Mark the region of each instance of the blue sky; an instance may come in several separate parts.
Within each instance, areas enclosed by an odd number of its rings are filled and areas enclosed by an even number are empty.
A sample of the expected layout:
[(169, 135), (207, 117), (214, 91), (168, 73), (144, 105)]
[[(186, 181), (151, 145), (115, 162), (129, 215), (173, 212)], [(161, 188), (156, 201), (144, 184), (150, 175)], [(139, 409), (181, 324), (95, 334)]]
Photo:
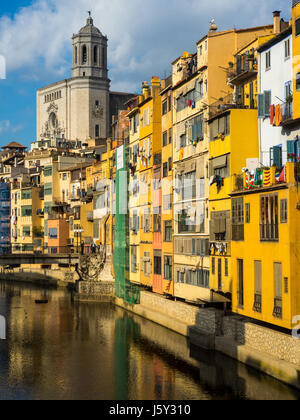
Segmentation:
[(12, 140), (27, 145), (36, 138), (36, 90), (40, 87), (71, 76), (71, 36), (85, 24), (88, 10), (92, 10), (95, 25), (109, 38), (109, 66), (112, 89), (133, 92), (139, 91), (143, 80), (149, 80), (154, 74), (164, 78), (170, 71), (170, 63), (185, 51), (195, 51), (197, 42), (208, 30), (210, 20), (214, 18), (220, 30), (262, 25), (272, 23), (272, 11), (281, 9), (283, 18), (291, 19), (291, 0), (251, 0), (192, 0), (107, 0), (14, 0), (0, 3), (0, 55), (5, 56), (7, 65), (7, 80), (0, 80), (0, 147)]

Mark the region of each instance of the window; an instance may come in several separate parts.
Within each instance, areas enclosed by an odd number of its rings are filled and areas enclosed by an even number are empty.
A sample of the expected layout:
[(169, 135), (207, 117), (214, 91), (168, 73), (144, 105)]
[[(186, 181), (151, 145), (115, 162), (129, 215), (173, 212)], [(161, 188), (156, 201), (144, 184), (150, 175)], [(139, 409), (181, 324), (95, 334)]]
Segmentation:
[(274, 263), (274, 305), (273, 316), (280, 319), (282, 318), (282, 264), (280, 263)]
[(204, 137), (203, 132), (203, 114), (201, 114), (193, 119), (192, 122), (192, 139), (193, 143), (195, 143), (199, 141), (202, 141)]
[(131, 271), (132, 273), (136, 273), (137, 271), (137, 246), (131, 246)]
[(164, 259), (164, 279), (171, 281), (172, 281), (172, 257), (170, 256), (165, 256)]
[(231, 237), (230, 226), (230, 211), (221, 212), (223, 211), (219, 212), (211, 212), (210, 229), (210, 236), (211, 242), (218, 241), (230, 241)]
[(94, 48), (94, 64), (97, 64), (98, 62), (98, 49), (96, 45)]
[(168, 170), (171, 171), (172, 171), (172, 158), (169, 158), (168, 161)]
[(212, 257), (212, 262), (211, 260), (212, 264), (212, 275), (215, 275), (215, 257)]
[(167, 195), (163, 196), (163, 210), (167, 212), (171, 210), (172, 208), (172, 196), (170, 195)]
[(300, 35), (300, 18), (298, 18), (297, 20), (296, 18), (295, 25), (295, 31), (296, 37)]
[(100, 134), (100, 128), (98, 124), (95, 126), (95, 137), (98, 138), (99, 138)]
[(170, 96), (172, 95), (168, 96), (168, 111), (170, 112), (172, 108), (172, 96)]
[(145, 209), (144, 210), (144, 233), (149, 233), (151, 230), (151, 216), (148, 208), (147, 208)]
[(169, 144), (173, 143), (172, 142), (172, 128), (170, 128), (169, 131)]
[(271, 98), (271, 91), (265, 91), (264, 94), (264, 115), (265, 117), (269, 117), (270, 116)]
[(154, 232), (159, 233), (157, 232), (161, 232), (161, 208), (157, 207), (158, 208), (154, 208), (153, 222)]
[(254, 265), (255, 285), (255, 290), (254, 303), (253, 310), (256, 312), (261, 313), (262, 311), (262, 262), (260, 261), (254, 261)]
[(219, 135), (221, 135), (226, 136), (230, 134), (230, 114), (227, 115), (220, 118), (216, 118), (211, 124), (210, 126), (211, 130), (211, 137), (213, 140), (218, 139)]
[(82, 48), (82, 64), (88, 63), (87, 62), (87, 47), (84, 45)]
[(270, 166), (276, 166), (276, 168), (281, 168), (282, 166), (282, 147), (280, 146), (275, 146), (270, 148)]
[(179, 181), (181, 185), (181, 190), (180, 194), (181, 196), (181, 200), (185, 200), (194, 199), (196, 198), (196, 189), (197, 185), (196, 180), (196, 171), (191, 172), (187, 173), (183, 176), (179, 177)]
[(177, 274), (177, 283), (179, 283), (184, 284), (185, 280), (185, 271), (178, 271)]
[(30, 226), (24, 226), (23, 229), (23, 236), (26, 237), (30, 237)]
[(244, 305), (244, 264), (242, 259), (238, 259), (237, 261), (238, 269), (238, 303), (239, 307), (243, 307)]
[(57, 239), (58, 237), (58, 232), (57, 228), (49, 228), (49, 238), (52, 239)]
[(152, 271), (152, 266), (150, 256), (150, 252), (145, 252), (144, 255), (144, 275), (148, 277), (151, 275)]
[(297, 73), (296, 76), (296, 90), (300, 90), (300, 73)]
[(32, 198), (32, 190), (22, 190), (21, 196), (22, 200), (27, 200)]
[(166, 130), (163, 134), (163, 147), (167, 146), (168, 142), (168, 133)]
[(21, 211), (21, 216), (24, 217), (31, 217), (32, 215), (32, 206), (22, 206)]
[(165, 100), (162, 105), (162, 115), (166, 115), (168, 111), (168, 102), (169, 101)]
[(196, 216), (195, 208), (190, 209), (192, 210), (187, 210), (183, 209), (178, 215), (178, 233), (192, 233), (196, 231), (196, 219), (195, 214)]
[(164, 242), (172, 242), (172, 221), (165, 221), (164, 224)]
[(283, 223), (287, 223), (288, 219), (287, 208), (287, 199), (284, 199), (280, 201), (280, 222)]
[(181, 149), (185, 147), (186, 147), (186, 134), (184, 134), (180, 136), (180, 147)]
[(226, 257), (225, 262), (225, 277), (228, 277), (229, 273), (228, 259)]
[(266, 70), (267, 70), (271, 68), (271, 51), (269, 51), (265, 54), (266, 60)]
[(278, 216), (278, 198), (277, 194), (274, 195), (270, 195), (262, 196), (260, 202), (260, 219), (261, 227), (260, 231), (261, 231), (260, 237), (261, 241), (279, 241)]
[(131, 231), (134, 233), (132, 234), (137, 234), (137, 233), (139, 229), (139, 217), (137, 213), (137, 210), (134, 210), (133, 212), (133, 216), (131, 220)]
[(249, 218), (251, 217), (250, 212), (250, 203), (246, 203), (246, 221), (244, 221), (248, 224), (249, 224), (251, 219)]
[(286, 59), (290, 57), (290, 39), (289, 39), (285, 41), (285, 59)]
[(244, 240), (244, 199), (242, 198), (235, 198), (237, 199), (232, 199), (232, 240), (235, 241), (240, 241)]
[(52, 167), (48, 167), (44, 169), (44, 175), (45, 177), (49, 177), (52, 176)]
[(163, 176), (165, 179), (168, 175), (168, 163), (164, 163), (163, 166)]
[(162, 260), (161, 256), (154, 256), (154, 275), (161, 275), (162, 273)]

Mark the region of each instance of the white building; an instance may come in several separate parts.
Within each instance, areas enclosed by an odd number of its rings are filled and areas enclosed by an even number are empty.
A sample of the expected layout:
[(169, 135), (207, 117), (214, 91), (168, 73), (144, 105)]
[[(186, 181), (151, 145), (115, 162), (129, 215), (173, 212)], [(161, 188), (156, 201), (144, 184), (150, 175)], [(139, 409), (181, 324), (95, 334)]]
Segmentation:
[[(259, 95), (258, 99), (259, 107), (259, 131), (260, 153), (260, 163), (266, 166), (271, 166), (274, 164), (278, 167), (285, 165), (291, 145), (297, 146), (297, 135), (300, 131), (296, 128), (291, 128), (291, 121), (293, 117), (293, 108), (292, 91), (293, 87), (292, 48), (292, 28), (290, 27), (258, 48), (259, 55)], [(280, 106), (281, 118), (276, 111), (276, 106), (278, 112), (278, 106)], [(276, 126), (276, 115), (278, 115), (278, 122)], [(294, 139), (294, 143), (288, 142)]]

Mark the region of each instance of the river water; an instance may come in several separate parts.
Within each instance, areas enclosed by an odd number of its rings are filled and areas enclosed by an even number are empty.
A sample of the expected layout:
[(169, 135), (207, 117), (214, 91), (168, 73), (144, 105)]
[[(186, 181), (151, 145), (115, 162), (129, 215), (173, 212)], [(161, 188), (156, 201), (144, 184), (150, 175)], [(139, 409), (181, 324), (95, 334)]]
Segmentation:
[[(7, 339), (0, 341), (0, 400), (14, 399), (47, 400), (59, 399), (138, 400), (193, 400), (230, 399), (300, 399), (300, 393), (265, 375), (259, 373), (222, 355), (190, 348), (185, 338), (153, 323), (128, 313), (109, 304), (92, 304), (72, 303), (71, 295), (65, 290), (45, 290), (34, 286), (0, 282), (0, 315), (5, 316), (7, 321)], [(47, 305), (36, 305), (35, 299), (49, 299)]]

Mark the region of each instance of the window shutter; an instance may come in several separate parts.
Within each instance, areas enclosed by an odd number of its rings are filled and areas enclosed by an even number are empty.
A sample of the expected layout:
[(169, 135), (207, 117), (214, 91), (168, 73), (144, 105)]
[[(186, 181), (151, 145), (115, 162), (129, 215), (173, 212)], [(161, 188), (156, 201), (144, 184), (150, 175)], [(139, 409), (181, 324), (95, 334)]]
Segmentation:
[(273, 148), (273, 163), (277, 168), (281, 168), (282, 164), (282, 151), (281, 147), (276, 146), (274, 147)]
[(264, 94), (259, 94), (258, 97), (258, 117), (260, 118), (264, 118), (265, 114), (264, 111), (264, 102), (265, 102), (264, 98)]
[(287, 141), (287, 148), (288, 160), (294, 162), (295, 160), (295, 156), (291, 156), (291, 155), (295, 155), (295, 142), (296, 144), (295, 140), (289, 140), (291, 141)]
[(265, 117), (271, 116), (270, 115), (271, 99), (271, 91), (268, 91), (264, 92), (264, 111)]
[(282, 298), (282, 267), (281, 263), (274, 263), (274, 272), (275, 290), (275, 298)]

